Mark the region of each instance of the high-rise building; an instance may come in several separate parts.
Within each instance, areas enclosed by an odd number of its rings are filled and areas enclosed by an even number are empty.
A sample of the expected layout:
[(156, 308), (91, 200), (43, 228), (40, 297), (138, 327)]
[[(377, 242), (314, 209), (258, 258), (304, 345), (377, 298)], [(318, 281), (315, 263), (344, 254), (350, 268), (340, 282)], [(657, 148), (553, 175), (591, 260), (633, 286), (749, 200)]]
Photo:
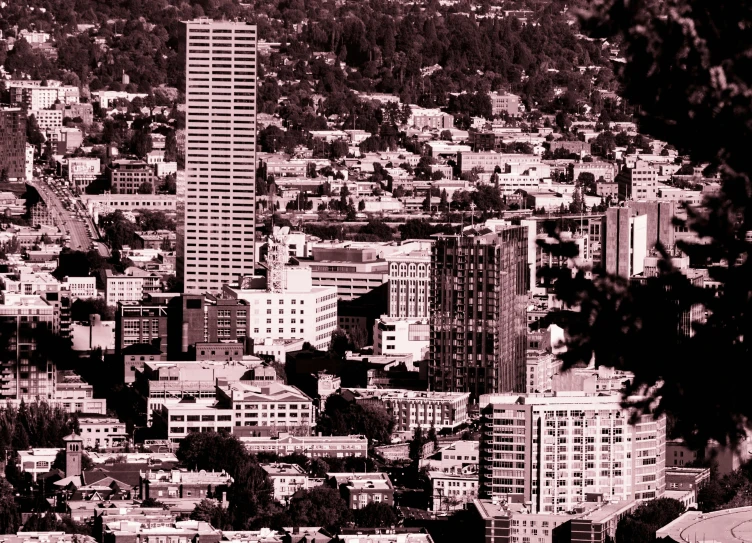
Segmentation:
[(526, 313), (526, 294), (528, 287), (527, 226), (500, 225), (496, 231), (482, 230), (469, 230), (460, 235), (440, 236), (432, 250), (431, 329), (429, 380), (432, 390), (450, 392), (470, 392), (474, 398), (490, 392), (521, 392), (525, 391)]
[(427, 248), (422, 248), (414, 251), (394, 253), (386, 257), (389, 267), (389, 304), (388, 317), (397, 318), (422, 318), (428, 316), (429, 300), (431, 251)]
[(483, 421), (481, 435), (480, 476), (480, 495), (484, 498), (496, 498), (516, 503), (530, 503), (532, 512), (568, 512), (592, 494), (601, 494), (604, 500), (614, 501), (658, 498), (665, 492), (665, 478), (666, 420), (664, 416), (654, 419), (650, 416), (639, 417), (634, 425), (630, 424), (630, 412), (621, 407), (621, 394), (602, 395), (569, 392), (564, 394), (496, 395), (483, 396), (480, 401)]
[(627, 278), (642, 273), (644, 268), (644, 260), (647, 255), (647, 215), (635, 215), (632, 209), (625, 207), (615, 207), (608, 209), (603, 222), (603, 234), (602, 261), (606, 272)]
[(0, 108), (0, 173), (4, 172), (10, 180), (20, 180), (26, 178), (26, 114), (21, 108)]
[(224, 284), (235, 281), (241, 276), (253, 274), (255, 263), (254, 239), (255, 235), (255, 186), (257, 29), (255, 25), (242, 22), (197, 19), (181, 25), (181, 58), (185, 60), (186, 95), (185, 168), (186, 186), (184, 248), (184, 288), (186, 293), (219, 292)]

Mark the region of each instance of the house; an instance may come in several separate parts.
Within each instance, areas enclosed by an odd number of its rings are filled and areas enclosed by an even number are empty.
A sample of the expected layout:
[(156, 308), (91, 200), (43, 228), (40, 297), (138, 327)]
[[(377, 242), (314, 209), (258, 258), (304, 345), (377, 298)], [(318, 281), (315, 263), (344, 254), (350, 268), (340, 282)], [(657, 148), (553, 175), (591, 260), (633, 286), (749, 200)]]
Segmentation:
[(370, 503), (384, 503), (394, 506), (394, 488), (387, 473), (327, 473), (328, 484), (334, 488), (339, 489), (342, 497), (351, 509), (362, 509)]

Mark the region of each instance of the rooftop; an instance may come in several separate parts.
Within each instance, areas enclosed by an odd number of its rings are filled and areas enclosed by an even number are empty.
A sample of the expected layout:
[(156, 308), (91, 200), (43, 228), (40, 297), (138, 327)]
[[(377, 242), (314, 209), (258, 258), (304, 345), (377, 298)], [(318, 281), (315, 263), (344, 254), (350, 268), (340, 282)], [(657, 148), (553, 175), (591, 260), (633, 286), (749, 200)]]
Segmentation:
[(276, 463), (271, 464), (261, 464), (262, 469), (270, 476), (283, 475), (305, 475), (305, 471), (298, 464)]
[(346, 388), (355, 395), (364, 398), (395, 399), (417, 399), (440, 400), (455, 400), (465, 398), (469, 398), (469, 393), (459, 392), (414, 391), (399, 389), (376, 389), (354, 388)]
[(699, 541), (706, 543), (752, 542), (752, 507), (742, 507), (708, 513), (690, 510), (656, 532), (656, 539), (664, 538), (669, 541), (692, 543)]

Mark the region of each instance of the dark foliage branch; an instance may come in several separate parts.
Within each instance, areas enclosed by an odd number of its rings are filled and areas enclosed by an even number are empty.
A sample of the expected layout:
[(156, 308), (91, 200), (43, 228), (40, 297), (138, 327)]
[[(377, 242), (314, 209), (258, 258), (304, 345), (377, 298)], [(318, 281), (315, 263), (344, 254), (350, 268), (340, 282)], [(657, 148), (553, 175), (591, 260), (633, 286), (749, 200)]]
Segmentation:
[[(622, 39), (628, 62), (618, 71), (625, 98), (638, 106), (641, 131), (669, 142), (698, 162), (708, 161), (722, 173), (722, 189), (700, 210), (687, 209), (687, 220), (680, 221), (696, 233), (700, 242), (681, 242), (677, 244), (695, 266), (708, 266), (708, 277), (721, 285), (718, 291), (701, 288), (672, 268), (665, 251), (656, 277), (632, 282), (597, 270), (589, 280), (584, 271), (542, 269), (542, 274), (568, 309), (557, 315), (566, 332), (568, 350), (564, 357), (566, 367), (589, 362), (634, 372), (636, 378), (625, 394), (625, 402), (643, 412), (670, 413), (676, 421), (675, 432), (699, 447), (709, 439), (737, 442), (752, 414), (746, 386), (752, 376), (749, 342), (752, 337), (752, 264), (748, 258), (750, 221), (750, 172), (752, 168), (747, 149), (752, 130), (750, 111), (752, 60), (748, 53), (752, 40), (752, 6), (744, 2), (687, 0), (657, 1), (598, 0), (581, 11), (584, 26), (593, 36)], [(681, 320), (698, 304), (707, 318), (690, 329), (681, 325)], [(544, 243), (554, 254), (574, 258), (578, 249), (570, 243)], [(554, 224), (549, 234), (558, 239)]]

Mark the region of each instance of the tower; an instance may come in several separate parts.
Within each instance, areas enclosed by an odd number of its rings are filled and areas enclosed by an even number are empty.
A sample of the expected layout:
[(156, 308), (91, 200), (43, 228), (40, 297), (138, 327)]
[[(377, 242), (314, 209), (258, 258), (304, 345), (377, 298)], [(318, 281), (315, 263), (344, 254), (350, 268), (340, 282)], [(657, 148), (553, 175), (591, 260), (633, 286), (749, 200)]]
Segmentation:
[(219, 293), (224, 285), (246, 275), (253, 275), (256, 261), (255, 244), (256, 92), (257, 42), (256, 26), (244, 22), (216, 21), (204, 18), (181, 23), (180, 57), (185, 63), (186, 85), (185, 176), (185, 204), (183, 265), (184, 291), (191, 294)]
[(80, 476), (82, 472), (82, 459), (83, 449), (81, 436), (78, 436), (75, 432), (63, 438), (66, 446), (65, 451), (65, 461), (66, 467), (65, 471), (66, 477), (76, 476)]
[(430, 311), (431, 321), (429, 383), (433, 390), (447, 392), (469, 392), (476, 400), (481, 394), (525, 391), (525, 359), (527, 335), (526, 309), (529, 272), (527, 258), (527, 226), (503, 226), (495, 232), (479, 233), (472, 230), (461, 235), (439, 236), (432, 250), (431, 263), (432, 270)]

